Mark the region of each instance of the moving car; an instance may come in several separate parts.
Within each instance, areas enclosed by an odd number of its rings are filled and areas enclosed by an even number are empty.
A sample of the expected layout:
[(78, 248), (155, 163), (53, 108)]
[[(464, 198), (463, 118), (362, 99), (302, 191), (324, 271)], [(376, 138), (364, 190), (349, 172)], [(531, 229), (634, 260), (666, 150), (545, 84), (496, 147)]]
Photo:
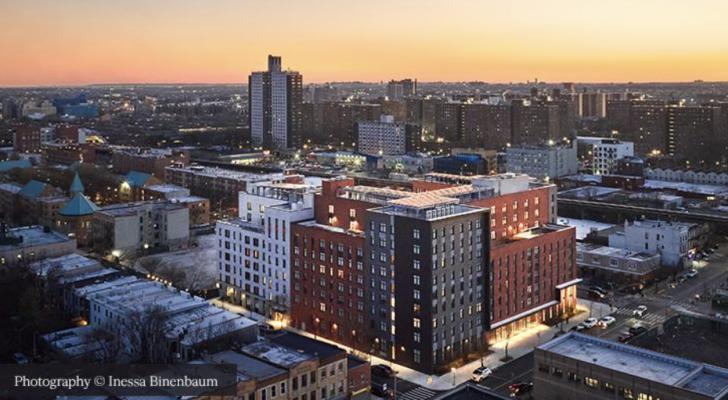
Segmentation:
[(593, 327), (597, 324), (598, 320), (596, 318), (590, 317), (583, 321), (582, 324), (583, 324), (585, 328), (589, 329)]
[(609, 325), (613, 324), (616, 320), (617, 319), (612, 316), (605, 316), (601, 318), (600, 318), (597, 324), (599, 326), (603, 328), (607, 328)]
[(698, 271), (694, 269), (690, 269), (684, 273), (685, 277), (689, 278), (693, 278), (697, 276), (698, 275)]
[(520, 382), (518, 383), (514, 383), (508, 386), (511, 396), (512, 397), (519, 396), (526, 393), (531, 392), (533, 388), (533, 382)]
[(371, 371), (372, 375), (389, 378), (389, 377), (393, 377), (395, 375), (395, 371), (390, 367), (386, 365), (382, 364), (378, 364), (371, 367)]
[(633, 316), (640, 317), (644, 316), (645, 312), (647, 311), (647, 307), (643, 305), (640, 305), (636, 307), (633, 312)]
[(480, 367), (473, 371), (473, 380), (479, 383), (488, 377), (492, 374), (492, 370), (490, 368), (486, 367)]
[(627, 332), (628, 333), (623, 333), (618, 337), (618, 341), (621, 343), (625, 343), (629, 341), (633, 336)]
[(629, 334), (633, 336), (636, 336), (641, 334), (647, 331), (647, 329), (646, 327), (637, 325), (630, 328), (629, 329)]

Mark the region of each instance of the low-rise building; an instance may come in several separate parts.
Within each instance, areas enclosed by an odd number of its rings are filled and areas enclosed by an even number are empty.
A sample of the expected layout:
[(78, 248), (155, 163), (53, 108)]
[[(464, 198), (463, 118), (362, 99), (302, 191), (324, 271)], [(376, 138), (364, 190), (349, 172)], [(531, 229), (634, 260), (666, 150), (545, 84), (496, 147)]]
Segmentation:
[(246, 190), (248, 185), (255, 182), (269, 181), (278, 182), (286, 182), (290, 179), (300, 179), (300, 176), (288, 177), (281, 173), (259, 174), (216, 168), (200, 166), (191, 166), (187, 167), (166, 167), (166, 182), (188, 188), (192, 195), (209, 198), (213, 208), (218, 209), (222, 207), (235, 207), (238, 203), (238, 193)]
[(630, 281), (643, 282), (652, 278), (661, 266), (659, 254), (652, 254), (605, 246), (588, 243), (576, 243), (576, 262), (582, 277), (593, 276), (616, 282), (623, 281)]
[(166, 201), (148, 201), (146, 202), (126, 203), (107, 206), (99, 209), (94, 214), (92, 222), (93, 245), (96, 250), (105, 253), (109, 253), (116, 258), (132, 257), (144, 252), (150, 252), (162, 250), (176, 250), (187, 247), (189, 240), (189, 230), (190, 224), (189, 209), (183, 205)]
[(265, 341), (259, 341), (240, 348), (241, 353), (257, 358), (275, 366), (287, 370), (290, 378), (289, 392), (288, 396), (292, 399), (312, 398), (327, 399), (345, 399), (348, 393), (347, 366), (347, 360), (346, 353), (343, 349), (288, 332)]
[(725, 399), (728, 394), (728, 370), (718, 367), (602, 339), (592, 336), (571, 332), (539, 346), (535, 349), (534, 388), (534, 397), (545, 400), (567, 400), (598, 399), (610, 400), (616, 398), (646, 400), (652, 399), (671, 400), (714, 400)]
[(631, 222), (625, 220), (624, 231), (612, 233), (609, 237), (609, 246), (649, 254), (660, 254), (662, 265), (669, 267), (680, 267), (690, 248), (689, 241), (691, 228), (694, 224), (653, 220), (643, 220)]
[(72, 253), (76, 250), (76, 240), (68, 236), (40, 226), (28, 226), (8, 229), (3, 224), (0, 228), (0, 266), (11, 266), (23, 263), (28, 263), (50, 257), (55, 257), (67, 254)]
[(634, 143), (608, 138), (578, 136), (576, 142), (577, 142), (579, 158), (584, 168), (591, 170), (593, 174), (602, 175), (611, 174), (616, 166), (618, 160), (627, 157), (634, 156)]
[(578, 164), (576, 146), (575, 141), (567, 141), (562, 143), (556, 143), (550, 142), (542, 145), (528, 144), (513, 146), (506, 148), (506, 167), (508, 172), (526, 174), (540, 180), (549, 180), (578, 173)]
[(257, 339), (258, 331), (256, 322), (236, 314), (211, 305), (202, 299), (166, 286), (158, 282), (142, 279), (124, 284), (111, 286), (88, 294), (89, 310), (89, 324), (104, 329), (121, 341), (123, 351), (132, 359), (142, 358), (149, 362), (158, 362), (185, 361), (193, 359), (207, 351), (219, 351), (229, 347), (234, 340), (240, 343), (249, 343)]

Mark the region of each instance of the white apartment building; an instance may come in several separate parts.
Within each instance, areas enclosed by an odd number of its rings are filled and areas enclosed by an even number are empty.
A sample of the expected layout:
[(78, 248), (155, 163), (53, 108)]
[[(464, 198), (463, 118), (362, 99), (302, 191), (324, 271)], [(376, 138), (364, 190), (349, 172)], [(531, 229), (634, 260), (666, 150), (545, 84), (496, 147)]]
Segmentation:
[(593, 174), (600, 175), (610, 174), (617, 160), (629, 156), (634, 156), (634, 143), (608, 138), (578, 136), (577, 141), (579, 155), (584, 167), (591, 169)]
[(524, 174), (531, 176), (540, 180), (546, 180), (576, 174), (578, 170), (577, 152), (575, 143), (573, 141), (569, 143), (548, 144), (538, 145), (526, 145), (510, 147), (506, 148), (506, 163), (508, 172)]
[(287, 313), (290, 302), (290, 275), (289, 254), (291, 235), (291, 224), (314, 218), (313, 199), (316, 189), (316, 184), (306, 183), (289, 183), (259, 182), (249, 186), (247, 191), (239, 193), (239, 218), (231, 220), (218, 222), (216, 228), (218, 255), (219, 284), (225, 296), (253, 311), (271, 317), (282, 317)]
[(186, 247), (189, 241), (189, 210), (185, 205), (164, 201), (148, 201), (143, 202), (116, 204), (105, 207), (95, 212), (92, 222), (93, 245), (98, 251), (109, 252), (115, 257), (121, 258), (136, 255), (159, 248), (174, 250)]
[(670, 222), (655, 220), (644, 220), (631, 222), (625, 220), (624, 231), (609, 235), (609, 246), (648, 254), (660, 254), (663, 267), (679, 267), (687, 255), (690, 245), (690, 229), (696, 225), (686, 223)]
[(360, 153), (373, 156), (392, 155), (401, 155), (406, 153), (408, 149), (407, 144), (408, 140), (407, 125), (403, 123), (396, 123), (393, 116), (389, 115), (382, 115), (379, 121), (367, 121), (358, 123), (358, 149)]

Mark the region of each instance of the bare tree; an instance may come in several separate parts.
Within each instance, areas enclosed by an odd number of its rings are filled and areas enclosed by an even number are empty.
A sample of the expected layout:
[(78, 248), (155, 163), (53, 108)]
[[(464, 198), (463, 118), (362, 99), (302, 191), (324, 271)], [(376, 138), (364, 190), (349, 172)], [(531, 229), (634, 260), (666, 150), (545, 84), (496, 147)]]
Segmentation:
[(91, 342), (95, 342), (99, 347), (99, 351), (94, 355), (96, 356), (94, 361), (105, 363), (112, 363), (117, 361), (122, 352), (121, 340), (114, 335), (105, 330), (100, 328), (96, 328), (87, 334), (87, 339)]
[(141, 311), (132, 313), (127, 319), (127, 336), (131, 349), (138, 350), (143, 361), (150, 363), (163, 363), (167, 361), (168, 357), (166, 342), (166, 313), (164, 307), (157, 305), (151, 305)]

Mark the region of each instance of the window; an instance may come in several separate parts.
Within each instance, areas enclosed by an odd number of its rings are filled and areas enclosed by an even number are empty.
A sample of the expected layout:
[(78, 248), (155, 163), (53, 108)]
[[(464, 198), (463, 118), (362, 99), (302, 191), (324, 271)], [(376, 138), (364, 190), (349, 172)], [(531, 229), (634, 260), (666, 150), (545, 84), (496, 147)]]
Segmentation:
[(334, 214), (335, 210), (334, 205), (328, 205), (328, 213), (330, 214)]
[(356, 209), (350, 209), (349, 212), (349, 217), (352, 219), (356, 218)]
[(413, 238), (416, 239), (420, 239), (420, 230), (418, 229), (414, 229), (413, 232)]
[(421, 322), (419, 318), (413, 318), (413, 327), (416, 328), (420, 328), (421, 324)]
[(420, 246), (416, 244), (414, 245), (413, 246), (413, 250), (414, 254), (420, 254)]
[(609, 382), (603, 382), (603, 386), (602, 387), (605, 392), (613, 393), (615, 392), (615, 388), (613, 384)]
[(589, 377), (585, 377), (584, 380), (584, 384), (589, 387), (594, 388), (598, 387), (599, 385), (599, 381), (596, 379)]
[(418, 270), (420, 270), (420, 260), (413, 260), (413, 269)]
[(386, 233), (387, 231), (387, 227), (386, 223), (380, 223), (379, 231), (383, 233)]
[(630, 400), (634, 399), (633, 394), (631, 389), (627, 388), (621, 388), (619, 391), (619, 395), (623, 397), (625, 399)]
[(567, 376), (568, 380), (575, 382), (578, 382), (579, 380), (579, 378), (577, 374), (573, 372), (569, 372)]
[(415, 363), (419, 364), (421, 361), (421, 354), (420, 350), (416, 349), (414, 349), (413, 352), (413, 359)]

